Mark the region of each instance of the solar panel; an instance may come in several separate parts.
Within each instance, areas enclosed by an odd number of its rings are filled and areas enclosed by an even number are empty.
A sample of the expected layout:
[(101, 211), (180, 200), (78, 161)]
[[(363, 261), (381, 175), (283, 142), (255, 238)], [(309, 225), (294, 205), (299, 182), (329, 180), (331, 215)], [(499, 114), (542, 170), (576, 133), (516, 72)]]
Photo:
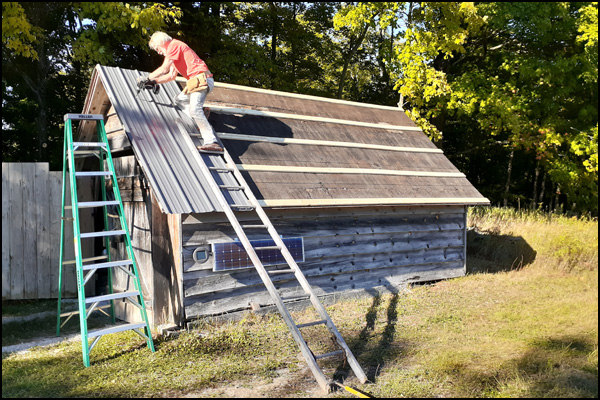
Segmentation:
[[(213, 271), (221, 271), (248, 268), (254, 268), (252, 262), (240, 241), (234, 241), (236, 242), (218, 243), (212, 243), (212, 250), (215, 260)], [(297, 262), (304, 262), (304, 256), (303, 237), (295, 238), (283, 238), (282, 240), (288, 249), (293, 258)], [(283, 256), (278, 249), (267, 249), (256, 251), (258, 257), (265, 266), (285, 263)], [(275, 246), (274, 240), (270, 239), (262, 240), (250, 240), (253, 247), (260, 247)]]

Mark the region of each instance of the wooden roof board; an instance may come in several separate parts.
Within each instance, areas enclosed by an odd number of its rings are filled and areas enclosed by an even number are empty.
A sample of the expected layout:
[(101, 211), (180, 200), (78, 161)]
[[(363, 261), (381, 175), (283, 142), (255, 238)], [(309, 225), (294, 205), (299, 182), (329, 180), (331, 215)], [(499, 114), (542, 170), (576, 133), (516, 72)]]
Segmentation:
[(243, 142), (232, 140), (223, 140), (224, 144), (237, 164), (260, 165), (271, 165), (304, 167), (339, 168), (351, 168), (389, 170), (416, 172), (422, 171), (459, 173), (460, 172), (442, 153), (428, 153), (394, 152), (381, 150), (288, 144), (264, 143), (260, 142), (254, 143)]
[(480, 193), (464, 178), (454, 178), (395, 176), (356, 175), (334, 174), (294, 173), (259, 172), (243, 172), (244, 177), (249, 181), (258, 200), (303, 199), (377, 199), (386, 198), (411, 199), (435, 198), (444, 199), (450, 198), (463, 199), (483, 199)]
[(380, 128), (350, 126), (316, 121), (283, 119), (246, 115), (230, 115), (213, 112), (210, 116), (210, 122), (216, 132), (254, 135), (285, 138), (324, 140), (371, 144), (376, 144), (394, 146), (404, 146), (431, 149), (437, 148), (421, 131), (393, 131)]
[(235, 105), (252, 109), (279, 112), (339, 119), (343, 119), (380, 124), (416, 126), (408, 116), (398, 108), (390, 107), (383, 108), (369, 107), (359, 103), (345, 102), (340, 103), (329, 101), (334, 99), (319, 98), (314, 96), (293, 97), (288, 95), (280, 95), (275, 92), (270, 93), (267, 91), (261, 92), (241, 90), (237, 90), (231, 85), (216, 87), (207, 99), (211, 104), (230, 105)]

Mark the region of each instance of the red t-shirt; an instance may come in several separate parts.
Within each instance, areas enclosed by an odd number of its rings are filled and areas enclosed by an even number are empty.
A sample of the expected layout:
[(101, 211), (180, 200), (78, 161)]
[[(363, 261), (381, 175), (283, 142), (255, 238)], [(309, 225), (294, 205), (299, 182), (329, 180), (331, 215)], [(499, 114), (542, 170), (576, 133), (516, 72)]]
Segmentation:
[(167, 47), (165, 56), (169, 59), (173, 60), (175, 67), (180, 74), (187, 79), (203, 72), (209, 71), (205, 62), (197, 56), (197, 55), (188, 45), (181, 41), (173, 38), (169, 43)]

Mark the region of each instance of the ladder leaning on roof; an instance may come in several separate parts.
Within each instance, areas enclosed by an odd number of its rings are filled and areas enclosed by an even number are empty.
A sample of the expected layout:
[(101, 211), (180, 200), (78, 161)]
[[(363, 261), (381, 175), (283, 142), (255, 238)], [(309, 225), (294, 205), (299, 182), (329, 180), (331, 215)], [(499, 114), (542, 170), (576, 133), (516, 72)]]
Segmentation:
[[(118, 186), (114, 167), (104, 126), (104, 116), (95, 114), (65, 114), (65, 124), (62, 197), (59, 267), (57, 335), (60, 336), (60, 329), (74, 314), (79, 314), (83, 357), (83, 362), (86, 367), (90, 366), (89, 353), (103, 335), (129, 330), (133, 330), (145, 339), (151, 351), (155, 351), (147, 316), (138, 272)], [(109, 301), (113, 323), (115, 322), (113, 301), (118, 299), (129, 302), (139, 309), (142, 322), (125, 324), (96, 330), (89, 331), (87, 325), (88, 318), (95, 309), (106, 313), (99, 304)], [(110, 251), (105, 256), (85, 258), (82, 257), (81, 239), (103, 237), (105, 249), (110, 250), (109, 241), (110, 236), (123, 237), (127, 253), (127, 260), (111, 260)], [(75, 263), (78, 294), (78, 312), (61, 313), (62, 275), (63, 265)], [(79, 202), (77, 195), (77, 178), (101, 177), (102, 201), (93, 201)], [(80, 208), (102, 208), (104, 213), (104, 230), (99, 232), (80, 233)], [(85, 285), (98, 269), (108, 269), (109, 294), (85, 298)], [(73, 142), (72, 120), (88, 120), (96, 122), (97, 142)], [(130, 276), (133, 281), (135, 290), (114, 293), (112, 286), (112, 269), (118, 269)], [(75, 261), (63, 261), (65, 237), (64, 230), (65, 221), (73, 221), (73, 238), (75, 254)], [(98, 155), (100, 167), (98, 171), (76, 172), (75, 156)], [(107, 200), (105, 185), (105, 179), (112, 179), (113, 192), (115, 200)], [(108, 216), (118, 219), (120, 223), (120, 229), (109, 231)], [(69, 176), (71, 206), (66, 206), (67, 172)], [(108, 213), (108, 206), (117, 208), (117, 216)], [(70, 209), (72, 216), (68, 218), (64, 216), (66, 209)], [(64, 316), (68, 317), (61, 325), (61, 320)], [(88, 339), (93, 339), (92, 344), (88, 343)]]
[[(333, 381), (326, 378), (316, 360), (332, 356), (342, 355), (352, 369), (356, 377), (363, 383), (367, 382), (367, 377), (342, 337), (304, 275), (265, 212), (253, 194), (239, 170), (235, 167), (235, 162), (224, 147), (224, 151), (211, 154), (195, 150), (200, 134), (196, 133), (191, 133), (181, 119), (177, 119), (177, 125), (184, 135), (189, 145), (195, 147), (193, 153), (207, 182), (233, 227), (239, 239), (283, 318), (316, 380), (322, 389), (327, 393), (331, 391)], [(309, 299), (317, 313), (320, 319), (309, 323), (296, 324), (284, 302), (285, 297), (281, 297), (271, 279), (270, 274), (282, 274), (292, 274), (306, 294), (300, 297)], [(323, 324), (332, 335), (332, 339), (339, 349), (335, 351), (319, 355), (315, 355), (309, 347), (301, 332), (301, 328)], [(256, 252), (262, 250), (274, 250), (280, 251), (290, 269), (267, 271)], [(258, 230), (262, 229), (267, 231), (275, 245), (266, 247), (254, 247), (246, 235), (245, 229)], [(254, 211), (261, 222), (259, 225), (241, 225), (234, 213), (232, 207), (242, 211)], [(223, 194), (229, 191), (239, 191), (243, 192), (251, 206), (230, 204)], [(239, 185), (226, 185), (217, 182), (224, 182), (222, 174), (232, 174)]]

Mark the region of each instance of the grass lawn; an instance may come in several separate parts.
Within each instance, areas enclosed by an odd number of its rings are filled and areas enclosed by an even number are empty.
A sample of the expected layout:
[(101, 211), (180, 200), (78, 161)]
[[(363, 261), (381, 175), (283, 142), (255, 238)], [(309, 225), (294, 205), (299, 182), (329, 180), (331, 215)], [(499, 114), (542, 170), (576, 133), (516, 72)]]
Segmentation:
[[(598, 222), (491, 208), (470, 210), (469, 226), (477, 229), (469, 232), (468, 274), (464, 277), (425, 285), (415, 285), (399, 292), (339, 301), (326, 308), (372, 383), (359, 384), (347, 367), (334, 360), (321, 362), (327, 376), (341, 377), (349, 374), (348, 384), (379, 397), (598, 397)], [(80, 342), (74, 341), (2, 356), (2, 397), (318, 397), (322, 395), (279, 315), (262, 316), (250, 314), (242, 320), (220, 323), (205, 321), (176, 338), (155, 341), (156, 353), (151, 353), (141, 338), (131, 332), (104, 337), (92, 351), (90, 368), (83, 368)], [(308, 333), (327, 350), (329, 337), (315, 326)], [(310, 309), (293, 313), (299, 321), (312, 320)], [(330, 397), (356, 397), (341, 389)], [(3, 316), (13, 313), (3, 301)], [(35, 323), (30, 322), (20, 329), (35, 329)]]

